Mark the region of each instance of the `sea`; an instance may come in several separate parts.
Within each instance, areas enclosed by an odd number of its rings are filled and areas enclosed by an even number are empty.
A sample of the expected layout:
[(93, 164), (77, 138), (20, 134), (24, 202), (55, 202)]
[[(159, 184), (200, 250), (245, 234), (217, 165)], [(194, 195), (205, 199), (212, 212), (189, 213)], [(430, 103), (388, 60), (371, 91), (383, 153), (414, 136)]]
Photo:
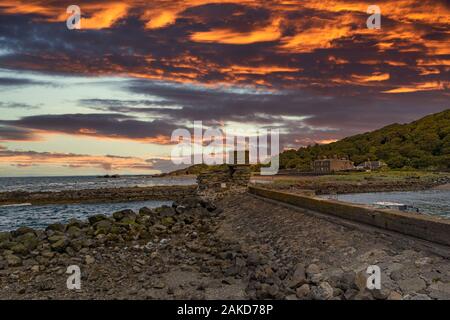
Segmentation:
[[(64, 223), (73, 218), (84, 220), (88, 217), (97, 214), (103, 214), (110, 215), (115, 212), (125, 209), (131, 209), (137, 212), (141, 207), (155, 208), (164, 205), (171, 205), (172, 201), (134, 201), (132, 202), (109, 203), (69, 204), (45, 205), (31, 205), (27, 203), (19, 203), (12, 205), (0, 205), (0, 232), (14, 230), (21, 226), (26, 226), (38, 229), (43, 229), (50, 224), (59, 222)], [(109, 178), (89, 176), (74, 176), (72, 177), (0, 177), (0, 192), (15, 191), (26, 191), (30, 192), (43, 191), (54, 191), (92, 189), (105, 188), (162, 186), (185, 185), (192, 185), (196, 184), (195, 178), (185, 177), (166, 177), (160, 178), (148, 176), (121, 176), (117, 178)]]

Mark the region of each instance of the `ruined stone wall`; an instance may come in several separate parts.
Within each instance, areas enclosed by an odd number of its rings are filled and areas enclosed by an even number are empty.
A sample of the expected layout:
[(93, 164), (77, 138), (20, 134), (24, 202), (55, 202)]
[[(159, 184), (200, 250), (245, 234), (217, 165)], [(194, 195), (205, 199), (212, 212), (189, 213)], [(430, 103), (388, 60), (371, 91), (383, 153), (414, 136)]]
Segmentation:
[(215, 170), (206, 171), (198, 175), (197, 180), (199, 195), (205, 195), (214, 193), (217, 194), (219, 193), (224, 194), (234, 192), (245, 192), (250, 179), (251, 173), (250, 166), (246, 165), (229, 165), (224, 168)]

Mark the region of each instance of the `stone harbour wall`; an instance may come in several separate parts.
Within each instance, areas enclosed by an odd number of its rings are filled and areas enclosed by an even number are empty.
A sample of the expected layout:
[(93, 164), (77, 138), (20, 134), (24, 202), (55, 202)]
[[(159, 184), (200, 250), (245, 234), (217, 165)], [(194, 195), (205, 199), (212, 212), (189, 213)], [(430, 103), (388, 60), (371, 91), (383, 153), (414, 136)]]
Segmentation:
[(341, 218), (366, 224), (418, 238), (445, 245), (450, 246), (450, 220), (438, 217), (384, 209), (377, 209), (366, 206), (345, 203), (341, 202), (310, 197), (303, 195), (277, 191), (250, 186), (248, 192), (262, 197), (282, 202), (314, 211), (327, 214)]

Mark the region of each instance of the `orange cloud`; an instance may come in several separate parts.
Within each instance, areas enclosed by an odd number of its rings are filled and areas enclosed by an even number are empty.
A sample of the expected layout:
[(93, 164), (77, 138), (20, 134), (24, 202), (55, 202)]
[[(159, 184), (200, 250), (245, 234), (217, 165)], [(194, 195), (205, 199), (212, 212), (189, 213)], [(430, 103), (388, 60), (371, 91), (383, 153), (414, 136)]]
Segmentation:
[(231, 29), (217, 29), (209, 31), (203, 32), (197, 32), (191, 35), (190, 40), (197, 42), (211, 42), (227, 44), (234, 44), (238, 45), (243, 44), (250, 44), (260, 42), (265, 42), (274, 41), (278, 40), (281, 36), (281, 32), (279, 27), (280, 21), (279, 19), (275, 19), (270, 26), (259, 29), (254, 30), (247, 32), (238, 32)]
[(449, 85), (449, 83), (443, 82), (428, 82), (426, 83), (418, 84), (409, 86), (401, 87), (385, 91), (382, 92), (385, 93), (408, 93), (422, 91), (426, 91), (443, 90), (448, 89)]
[(244, 66), (231, 66), (226, 68), (222, 68), (221, 71), (226, 73), (241, 74), (247, 74), (266, 75), (266, 74), (282, 72), (285, 73), (302, 71), (301, 70), (300, 68), (294, 68), (274, 66), (262, 66), (258, 67)]
[(174, 23), (177, 17), (177, 16), (176, 12), (170, 11), (163, 11), (160, 13), (156, 15), (151, 11), (147, 11), (143, 16), (144, 19), (149, 19), (145, 26), (148, 29), (154, 29), (161, 28)]
[(362, 83), (368, 82), (381, 81), (385, 81), (390, 79), (390, 74), (388, 73), (374, 73), (374, 74), (366, 76), (367, 75), (352, 75), (352, 78), (358, 81), (359, 82), (364, 82)]

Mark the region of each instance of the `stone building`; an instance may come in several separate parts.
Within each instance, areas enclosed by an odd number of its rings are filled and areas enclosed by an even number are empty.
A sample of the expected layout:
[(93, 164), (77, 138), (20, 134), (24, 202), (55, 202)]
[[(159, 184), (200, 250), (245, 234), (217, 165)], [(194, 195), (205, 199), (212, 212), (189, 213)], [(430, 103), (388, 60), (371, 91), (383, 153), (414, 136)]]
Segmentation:
[(314, 173), (330, 173), (340, 171), (352, 170), (355, 168), (353, 162), (347, 159), (318, 159), (320, 160), (315, 160), (312, 165)]

